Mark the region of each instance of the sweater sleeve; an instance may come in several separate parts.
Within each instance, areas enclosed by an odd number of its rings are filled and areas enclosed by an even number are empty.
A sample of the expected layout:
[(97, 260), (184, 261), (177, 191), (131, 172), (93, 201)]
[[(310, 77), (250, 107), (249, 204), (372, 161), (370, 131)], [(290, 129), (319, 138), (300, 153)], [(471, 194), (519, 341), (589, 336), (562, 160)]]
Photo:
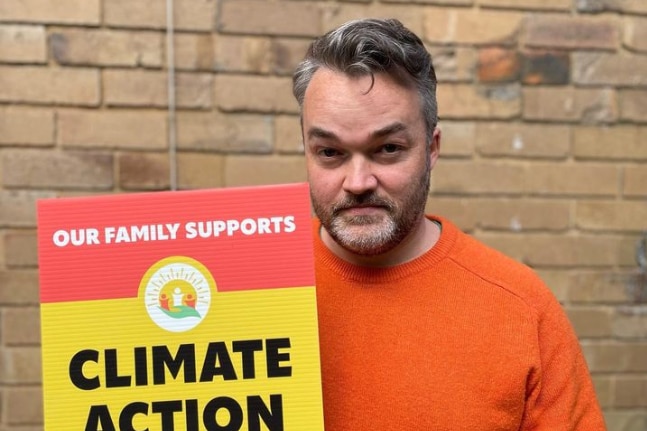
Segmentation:
[(528, 381), (526, 406), (520, 431), (603, 431), (607, 429), (596, 397), (590, 374), (577, 337), (562, 307), (544, 286), (544, 294), (537, 298), (537, 345), (539, 360), (538, 369), (532, 371)]

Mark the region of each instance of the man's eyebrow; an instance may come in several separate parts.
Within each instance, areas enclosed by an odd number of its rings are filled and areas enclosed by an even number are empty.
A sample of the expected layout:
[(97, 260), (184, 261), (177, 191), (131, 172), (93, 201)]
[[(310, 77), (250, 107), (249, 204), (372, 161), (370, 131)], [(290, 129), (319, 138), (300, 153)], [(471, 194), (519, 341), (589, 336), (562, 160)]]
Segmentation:
[(395, 122), (375, 131), (371, 134), (374, 138), (378, 138), (383, 137), (399, 132), (407, 130), (407, 126), (403, 123), (399, 122)]
[(307, 137), (310, 138), (318, 138), (325, 139), (338, 140), (338, 138), (333, 132), (323, 129), (319, 127), (311, 127), (307, 132)]

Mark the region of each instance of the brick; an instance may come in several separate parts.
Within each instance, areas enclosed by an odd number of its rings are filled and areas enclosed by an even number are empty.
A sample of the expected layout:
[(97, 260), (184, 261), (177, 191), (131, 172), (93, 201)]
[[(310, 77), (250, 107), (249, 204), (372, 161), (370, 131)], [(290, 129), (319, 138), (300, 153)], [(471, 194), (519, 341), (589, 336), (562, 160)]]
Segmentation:
[(624, 409), (620, 410), (606, 410), (604, 413), (605, 420), (608, 430), (635, 431), (644, 431), (647, 427), (647, 413), (642, 409)]
[(0, 290), (0, 305), (35, 305), (39, 303), (39, 286), (38, 273), (34, 270), (0, 270), (0, 286), (3, 286)]
[(625, 18), (623, 29), (624, 29), (624, 33), (623, 42), (625, 46), (631, 50), (645, 53), (647, 50), (647, 18)]
[(618, 189), (619, 175), (618, 168), (612, 165), (589, 163), (558, 163), (536, 162), (529, 168), (526, 177), (526, 191), (534, 195), (573, 196), (616, 196)]
[(176, 33), (174, 37), (175, 68), (179, 70), (210, 70), (214, 69), (215, 54), (214, 43), (214, 37), (210, 34)]
[(477, 123), (466, 121), (442, 121), (438, 124), (441, 131), (441, 153), (443, 157), (471, 157), (474, 152), (476, 137)]
[(636, 341), (632, 342), (624, 341), (585, 341), (581, 343), (582, 345), (582, 350), (592, 372), (595, 373), (618, 372), (629, 373), (637, 373), (647, 371), (647, 343), (643, 341)]
[(263, 34), (293, 36), (318, 36), (321, 32), (321, 13), (316, 3), (284, 1), (269, 2), (262, 0), (221, 0), (218, 21), (218, 30), (225, 33)]
[(479, 5), (488, 7), (505, 8), (525, 9), (532, 10), (545, 10), (568, 11), (571, 9), (572, 0), (478, 0)]
[(36, 227), (36, 201), (39, 199), (50, 198), (56, 196), (52, 193), (29, 191), (12, 191), (0, 190), (0, 226), (7, 227)]
[(80, 68), (51, 68), (27, 66), (23, 67), (14, 67), (0, 66), (0, 101), (45, 104), (77, 105), (84, 106), (97, 106), (100, 100), (99, 87), (99, 74), (97, 70)]
[(578, 337), (583, 338), (593, 338), (608, 337), (612, 335), (612, 317), (613, 313), (612, 308), (600, 306), (592, 306), (586, 307), (582, 306), (566, 307), (567, 315)]
[(4, 107), (0, 107), (0, 145), (43, 146), (49, 146), (54, 144), (55, 128), (54, 111), (49, 109), (13, 106), (8, 106)]
[(0, 383), (12, 385), (19, 384), (41, 384), (41, 353), (40, 348), (34, 347), (11, 347), (9, 348), (0, 349)]
[(570, 57), (566, 52), (539, 50), (525, 50), (521, 55), (521, 79), (524, 84), (535, 85), (539, 84), (550, 85), (565, 85), (570, 82), (571, 68)]
[(271, 113), (298, 113), (298, 106), (292, 95), (292, 82), (291, 78), (252, 76), (217, 75), (215, 79), (215, 99), (219, 108), (225, 111), (245, 111)]
[(567, 49), (601, 49), (614, 50), (618, 48), (620, 43), (619, 23), (615, 20), (607, 17), (594, 17), (547, 15), (532, 15), (526, 22), (523, 41), (525, 46)]
[(10, 187), (24, 187), (50, 189), (98, 189), (105, 190), (111, 188), (113, 183), (112, 172), (112, 155), (103, 153), (62, 152), (25, 150), (17, 150), (3, 153), (1, 158), (2, 166), (3, 184)]
[[(112, 106), (143, 107), (168, 107), (168, 76), (166, 72), (158, 71), (128, 70), (108, 70), (103, 72), (104, 88), (104, 99), (107, 105)], [(176, 106), (180, 108), (194, 108), (205, 109), (212, 106), (212, 78), (210, 74), (202, 73), (181, 73), (175, 74), (175, 88)]]
[(100, 0), (3, 0), (0, 3), (0, 21), (40, 23), (62, 24), (98, 25), (100, 22), (101, 4)]
[(424, 39), (430, 42), (439, 43), (451, 43), (469, 45), (489, 45), (493, 44), (504, 45), (512, 45), (517, 41), (523, 18), (523, 14), (516, 12), (509, 12), (491, 11), (479, 9), (460, 9), (426, 8), (424, 18)]
[(647, 13), (647, 4), (645, 4), (644, 0), (578, 0), (576, 4), (577, 6), (577, 10), (581, 12), (602, 12), (609, 11), (631, 13)]
[[(38, 423), (42, 423), (43, 413), (42, 398), (42, 392), (41, 387), (11, 387), (4, 390), (4, 403), (7, 413), (5, 418), (7, 425), (28, 425)], [(13, 431), (13, 427), (8, 430)]]
[(496, 47), (488, 47), (479, 50), (478, 71), (478, 79), (482, 82), (512, 82), (519, 80), (521, 66), (520, 61), (520, 57), (516, 50)]
[(637, 86), (643, 86), (647, 85), (647, 79), (642, 72), (647, 68), (647, 57), (640, 55), (599, 53), (581, 52), (572, 54), (573, 78), (574, 84), (589, 85)]
[(609, 273), (605, 271), (578, 271), (568, 275), (567, 283), (569, 287), (568, 300), (572, 303), (607, 303), (616, 304), (625, 303), (631, 300), (630, 293), (627, 287), (627, 283), (630, 279), (632, 274), (618, 273)]
[(271, 70), (272, 52), (272, 43), (269, 38), (255, 37), (249, 37), (218, 35), (215, 39), (215, 58), (214, 67), (216, 71), (255, 73), (267, 73)]
[(529, 120), (595, 123), (610, 123), (616, 121), (618, 115), (616, 103), (616, 95), (613, 89), (585, 89), (555, 86), (557, 87), (532, 87), (523, 89), (523, 118)]
[(564, 231), (570, 227), (570, 203), (562, 201), (527, 199), (523, 200), (515, 199), (477, 199), (473, 209), (478, 219), (479, 228), (490, 230), (527, 231), (531, 230), (554, 231)]
[[(152, 0), (104, 0), (104, 22), (110, 26), (161, 29), (165, 29), (167, 21), (166, 3)], [(174, 5), (174, 28), (178, 30), (209, 31), (214, 28), (217, 0), (175, 0)]]
[(592, 376), (593, 383), (595, 392), (599, 403), (602, 409), (608, 408), (613, 406), (613, 402), (614, 396), (613, 392), (614, 384), (614, 378), (610, 376), (600, 375), (596, 375)]
[(306, 176), (305, 163), (302, 156), (264, 156), (242, 155), (234, 155), (225, 157), (225, 169), (224, 174), (225, 182), (225, 186), (240, 186), (263, 185), (302, 182), (306, 181)]
[(0, 316), (2, 325), (3, 342), (5, 346), (40, 345), (40, 312), (38, 307), (12, 307), (10, 308), (5, 308)]
[(323, 15), (323, 27), (322, 32), (331, 30), (349, 21), (368, 17), (379, 18), (392, 18), (397, 19), (413, 32), (419, 35), (423, 34), (422, 10), (421, 6), (409, 4), (407, 7), (397, 4), (377, 3), (366, 5), (332, 5), (325, 8)]
[(470, 82), (473, 80), (474, 72), (477, 68), (478, 57), (476, 49), (469, 47), (448, 46), (444, 47), (435, 47), (428, 48), (431, 55), (437, 78), (441, 83), (452, 82)]
[(126, 66), (160, 67), (162, 63), (162, 35), (154, 32), (143, 32), (96, 29), (58, 29), (50, 34), (50, 43), (53, 59), (63, 65)]
[(120, 110), (96, 111), (92, 110), (64, 110), (59, 112), (58, 119), (59, 141), (63, 147), (88, 149), (95, 148), (137, 149), (158, 150), (167, 148), (167, 120), (166, 113), (162, 111), (142, 111)]
[(524, 190), (524, 182), (525, 170), (523, 166), (516, 163), (483, 161), (475, 162), (444, 160), (437, 164), (432, 173), (432, 187), (434, 194), (521, 194)]
[(462, 231), (471, 231), (475, 229), (479, 220), (475, 200), (467, 198), (445, 197), (432, 195), (427, 202), (425, 210), (426, 214), (433, 214), (445, 217), (458, 226)]
[(274, 141), (277, 152), (287, 154), (303, 154), (304, 150), (300, 121), (299, 117), (295, 116), (281, 115), (274, 118)]
[(647, 122), (647, 90), (634, 90), (628, 89), (619, 91), (620, 119), (624, 120), (642, 122)]
[(615, 384), (615, 406), (621, 408), (626, 408), (647, 407), (647, 377), (643, 376), (617, 376)]
[(271, 50), (271, 71), (276, 74), (281, 75), (287, 75), (291, 76), (299, 62), (301, 62), (304, 57), (310, 42), (309, 40), (278, 38), (272, 39)]
[[(469, 6), (476, 3), (476, 0), (416, 0), (416, 3), (435, 5), (441, 5), (462, 6)], [(384, 0), (382, 1), (393, 3), (411, 3), (411, 0)]]
[(564, 159), (570, 154), (570, 131), (567, 126), (557, 125), (543, 125), (502, 122), (484, 122), (477, 125), (475, 136), (476, 148), (480, 154), (490, 157), (502, 157), (545, 158)]
[(438, 86), (437, 94), (440, 117), (444, 119), (508, 119), (518, 116), (521, 111), (521, 104), (520, 89), (517, 85), (483, 86), (477, 87), (465, 84), (442, 84)]
[(179, 189), (194, 189), (224, 187), (223, 175), (224, 165), (224, 156), (219, 154), (197, 153), (188, 153), (183, 152), (177, 154), (177, 170)]
[(618, 264), (619, 259), (618, 254), (622, 244), (619, 238), (605, 235), (587, 236), (559, 236), (538, 234), (525, 238), (524, 247), (525, 251), (523, 260), (531, 266), (568, 267), (580, 267), (613, 266)]
[(10, 230), (5, 232), (3, 240), (4, 244), (4, 260), (6, 268), (11, 269), (18, 268), (22, 269), (29, 268), (34, 268), (38, 266), (37, 244), (37, 240), (35, 232), (28, 230)]
[(579, 127), (574, 129), (573, 137), (574, 141), (573, 150), (573, 155), (578, 158), (612, 160), (628, 160), (632, 161), (647, 160), (647, 127), (629, 126), (617, 126), (613, 127)]
[(185, 150), (229, 152), (268, 153), (272, 151), (273, 146), (272, 139), (273, 135), (272, 118), (264, 115), (208, 113), (196, 112), (179, 112), (177, 119), (177, 132), (178, 148)]
[(647, 196), (647, 166), (643, 165), (636, 165), (634, 166), (628, 166), (624, 167), (623, 178), (623, 195), (628, 196)]
[(0, 24), (0, 62), (7, 63), (45, 63), (47, 60), (47, 48), (45, 28), (43, 26), (25, 25), (4, 25)]
[(518, 261), (523, 262), (525, 257), (526, 239), (525, 235), (514, 234), (504, 233), (506, 234), (488, 232), (476, 231), (473, 235), (479, 240), (491, 247)]
[(169, 189), (170, 185), (170, 167), (168, 154), (148, 153), (123, 153), (118, 155), (117, 162), (118, 175), (120, 188), (127, 190), (160, 190)]

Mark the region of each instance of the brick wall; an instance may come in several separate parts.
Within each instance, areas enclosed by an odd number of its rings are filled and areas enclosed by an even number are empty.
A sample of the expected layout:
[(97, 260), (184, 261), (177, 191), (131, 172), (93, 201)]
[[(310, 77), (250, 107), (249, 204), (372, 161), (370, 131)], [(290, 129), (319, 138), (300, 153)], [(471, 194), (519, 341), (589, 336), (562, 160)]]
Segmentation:
[[(463, 228), (489, 244), (536, 268), (561, 300), (579, 334), (611, 431), (645, 431), (647, 427), (647, 294), (636, 263), (635, 246), (641, 232), (647, 229), (647, 2), (643, 0), (363, 0), (348, 1), (270, 0), (174, 0), (177, 116), (174, 129), (167, 120), (167, 63), (165, 2), (149, 0), (0, 0), (0, 431), (42, 430), (35, 201), (47, 197), (169, 189), (169, 166), (177, 164), (179, 189), (261, 184), (305, 180), (296, 105), (292, 99), (290, 73), (312, 37), (348, 19), (371, 16), (397, 17), (423, 37), (434, 55), (439, 77), (439, 105), (443, 133), (442, 157), (434, 174), (429, 210), (451, 217)], [(177, 137), (177, 156), (169, 156), (169, 133)]]

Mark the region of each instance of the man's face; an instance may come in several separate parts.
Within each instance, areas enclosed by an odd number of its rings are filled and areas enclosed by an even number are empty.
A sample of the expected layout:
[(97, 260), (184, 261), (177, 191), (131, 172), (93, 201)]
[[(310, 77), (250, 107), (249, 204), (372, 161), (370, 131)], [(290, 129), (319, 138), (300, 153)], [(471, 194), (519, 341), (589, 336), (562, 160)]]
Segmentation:
[(422, 222), (429, 186), (429, 174), (438, 156), (439, 134), (435, 131), (431, 144), (427, 142), (418, 93), (413, 89), (403, 87), (384, 74), (376, 74), (373, 88), (370, 76), (352, 77), (322, 67), (314, 75), (305, 94), (302, 115), (305, 151), (313, 207), (323, 226), (339, 246), (355, 255), (374, 256), (388, 252), (399, 244)]

